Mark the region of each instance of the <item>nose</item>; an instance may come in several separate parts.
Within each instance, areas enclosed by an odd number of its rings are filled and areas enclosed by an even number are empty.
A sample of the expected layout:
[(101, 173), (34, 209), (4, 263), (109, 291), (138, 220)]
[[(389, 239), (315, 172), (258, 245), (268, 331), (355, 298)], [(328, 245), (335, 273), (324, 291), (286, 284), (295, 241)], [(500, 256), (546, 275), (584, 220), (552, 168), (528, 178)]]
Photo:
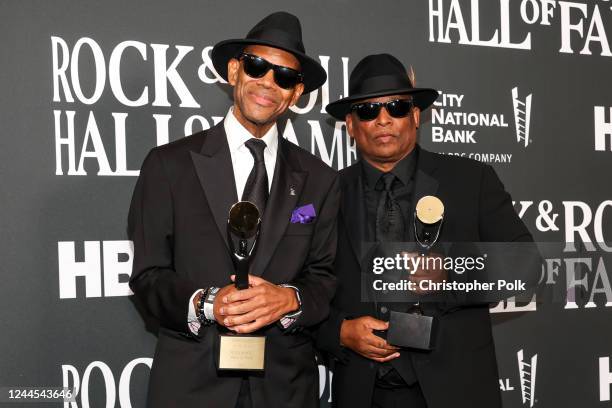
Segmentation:
[(386, 109), (387, 108), (383, 106), (380, 110), (379, 114), (376, 119), (376, 125), (383, 127), (388, 125), (391, 124), (392, 118), (389, 114)]
[(275, 83), (274, 80), (274, 73), (272, 69), (269, 69), (264, 76), (258, 79), (258, 84), (259, 84), (264, 87), (269, 88), (273, 87)]

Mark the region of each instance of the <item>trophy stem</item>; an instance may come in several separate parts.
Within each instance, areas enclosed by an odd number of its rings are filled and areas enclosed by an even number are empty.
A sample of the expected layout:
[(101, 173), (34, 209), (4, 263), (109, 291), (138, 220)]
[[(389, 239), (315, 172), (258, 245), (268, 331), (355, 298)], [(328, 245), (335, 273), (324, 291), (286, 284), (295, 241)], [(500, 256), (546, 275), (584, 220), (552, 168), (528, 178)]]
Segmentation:
[(240, 290), (249, 288), (248, 278), (250, 262), (257, 245), (261, 222), (259, 211), (255, 205), (247, 201), (242, 201), (233, 205), (228, 218), (227, 229), (228, 242), (234, 263), (235, 269), (235, 287)]
[(248, 281), (249, 259), (249, 255), (247, 249), (247, 240), (240, 240), (239, 245), (238, 252), (235, 257), (236, 263), (236, 271), (235, 284), (236, 288), (240, 290), (247, 289), (249, 286)]

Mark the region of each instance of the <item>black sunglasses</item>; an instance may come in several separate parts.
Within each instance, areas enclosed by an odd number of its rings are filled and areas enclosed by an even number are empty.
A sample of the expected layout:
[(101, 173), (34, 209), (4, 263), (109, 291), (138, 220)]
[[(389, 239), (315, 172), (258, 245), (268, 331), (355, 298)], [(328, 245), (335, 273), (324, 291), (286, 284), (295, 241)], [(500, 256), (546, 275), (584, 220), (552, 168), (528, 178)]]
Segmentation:
[(260, 78), (267, 74), (267, 73), (271, 68), (274, 73), (274, 82), (280, 87), (284, 89), (292, 89), (303, 80), (303, 74), (294, 69), (273, 64), (260, 57), (246, 53), (241, 53), (239, 59), (243, 64), (244, 71), (249, 76), (253, 78)]
[(367, 102), (357, 103), (351, 106), (351, 111), (355, 111), (360, 121), (370, 121), (376, 119), (380, 113), (381, 108), (384, 106), (391, 117), (398, 118), (407, 117), (415, 103), (409, 99), (398, 99), (385, 102)]

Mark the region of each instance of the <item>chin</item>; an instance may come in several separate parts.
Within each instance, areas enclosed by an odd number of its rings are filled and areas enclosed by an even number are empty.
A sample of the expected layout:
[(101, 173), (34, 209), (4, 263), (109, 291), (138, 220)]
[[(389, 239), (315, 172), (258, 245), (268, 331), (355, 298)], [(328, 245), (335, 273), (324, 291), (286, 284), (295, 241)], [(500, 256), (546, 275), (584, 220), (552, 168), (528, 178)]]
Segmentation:
[(378, 160), (381, 163), (393, 163), (398, 161), (396, 156), (383, 156), (383, 157), (379, 157)]
[(402, 157), (395, 151), (380, 151), (375, 153), (372, 157), (376, 157), (378, 161), (386, 163), (389, 162), (399, 161), (397, 160)]
[(256, 115), (248, 114), (250, 115), (245, 115), (245, 118), (250, 122), (260, 126), (263, 125), (267, 124), (274, 121), (275, 117), (272, 115)]
[(380, 157), (384, 157), (391, 158), (395, 157), (399, 154), (398, 153), (397, 149), (393, 146), (389, 145), (383, 145), (385, 146), (380, 146), (375, 153), (376, 156)]

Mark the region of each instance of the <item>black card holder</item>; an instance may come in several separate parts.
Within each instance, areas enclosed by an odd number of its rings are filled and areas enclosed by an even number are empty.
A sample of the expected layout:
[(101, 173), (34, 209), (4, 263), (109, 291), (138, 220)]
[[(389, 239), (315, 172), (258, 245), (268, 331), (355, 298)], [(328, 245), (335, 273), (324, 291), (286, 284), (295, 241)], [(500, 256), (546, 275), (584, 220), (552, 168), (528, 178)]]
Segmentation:
[(390, 313), (389, 327), (386, 338), (389, 344), (400, 347), (406, 347), (424, 350), (434, 350), (435, 342), (438, 326), (438, 322), (436, 318), (432, 316), (425, 316), (421, 314), (413, 313), (404, 313), (392, 311)]

